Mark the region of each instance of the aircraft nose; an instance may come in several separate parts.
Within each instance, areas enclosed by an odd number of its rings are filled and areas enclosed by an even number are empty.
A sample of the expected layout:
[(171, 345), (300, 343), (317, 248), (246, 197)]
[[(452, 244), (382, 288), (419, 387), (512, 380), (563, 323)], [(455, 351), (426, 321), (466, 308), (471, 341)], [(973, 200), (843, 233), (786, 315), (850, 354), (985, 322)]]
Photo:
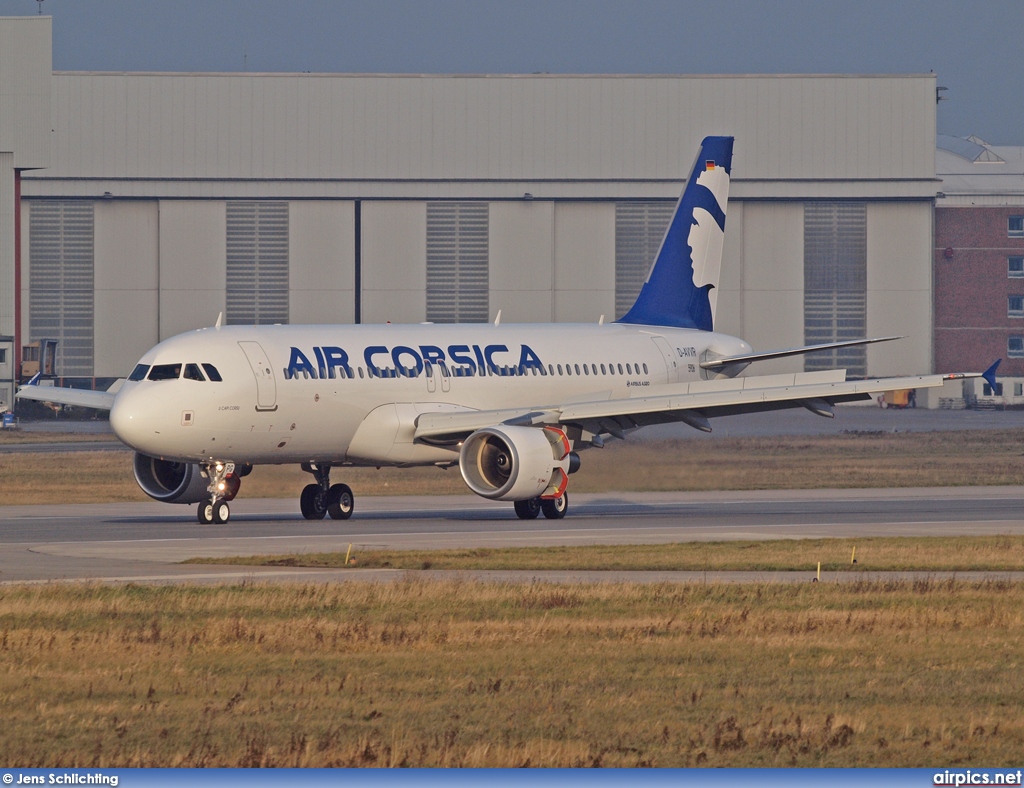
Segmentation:
[(152, 433), (152, 428), (144, 425), (146, 421), (140, 407), (140, 399), (131, 391), (122, 391), (117, 396), (111, 409), (109, 419), (112, 430), (120, 441), (128, 446), (139, 450), (146, 433)]

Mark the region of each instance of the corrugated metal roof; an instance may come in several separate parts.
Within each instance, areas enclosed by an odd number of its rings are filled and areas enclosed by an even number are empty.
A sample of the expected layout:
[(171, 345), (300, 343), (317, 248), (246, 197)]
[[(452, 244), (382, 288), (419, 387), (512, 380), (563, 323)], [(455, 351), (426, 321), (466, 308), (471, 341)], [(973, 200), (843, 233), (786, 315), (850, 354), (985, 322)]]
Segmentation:
[(399, 76), (395, 75), (107, 74), (58, 72), (53, 76), (53, 138), (51, 167), (33, 178), (211, 179), (412, 180), (677, 180), (688, 170), (696, 144), (707, 134), (736, 135), (735, 177), (745, 179), (873, 180), (933, 179), (935, 140), (934, 76), (723, 75), (693, 76), (573, 75)]

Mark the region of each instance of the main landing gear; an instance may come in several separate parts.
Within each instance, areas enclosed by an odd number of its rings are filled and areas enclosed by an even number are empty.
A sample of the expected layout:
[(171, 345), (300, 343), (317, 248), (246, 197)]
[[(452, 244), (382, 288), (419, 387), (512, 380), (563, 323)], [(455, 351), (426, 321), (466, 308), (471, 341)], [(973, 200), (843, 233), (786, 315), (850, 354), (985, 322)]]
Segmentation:
[[(230, 508), (228, 504), (237, 494), (240, 488), (241, 480), (240, 476), (235, 473), (235, 463), (212, 462), (201, 464), (202, 469), (209, 480), (208, 489), (210, 496), (209, 500), (198, 502), (197, 519), (200, 524), (226, 524), (230, 517)], [(252, 466), (243, 466), (250, 469)]]
[(542, 512), (546, 519), (563, 519), (568, 511), (568, 493), (564, 493), (556, 499), (547, 499), (535, 498), (514, 502), (514, 509), (519, 519), (528, 520), (536, 519)]
[(330, 471), (331, 467), (329, 463), (303, 463), (301, 467), (305, 471), (314, 475), (316, 483), (307, 485), (302, 491), (300, 498), (300, 509), (304, 518), (308, 520), (321, 520), (327, 515), (336, 520), (342, 520), (350, 518), (354, 510), (354, 498), (351, 488), (344, 484), (330, 484)]

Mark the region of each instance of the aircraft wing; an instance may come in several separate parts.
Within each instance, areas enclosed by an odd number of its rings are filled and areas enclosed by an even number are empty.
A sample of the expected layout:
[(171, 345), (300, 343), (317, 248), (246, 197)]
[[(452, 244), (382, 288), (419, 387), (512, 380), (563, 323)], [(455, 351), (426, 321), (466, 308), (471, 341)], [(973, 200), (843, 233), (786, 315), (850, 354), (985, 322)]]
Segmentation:
[(37, 385), (38, 375), (18, 390), (16, 397), (18, 398), (66, 405), (91, 408), (108, 411), (112, 408), (119, 382), (114, 384), (109, 391), (96, 391), (53, 386), (41, 386)]
[(710, 431), (709, 417), (803, 407), (819, 415), (830, 416), (833, 404), (870, 399), (873, 394), (900, 389), (917, 389), (941, 386), (947, 380), (980, 377), (984, 373), (957, 373), (846, 381), (845, 370), (724, 379), (660, 386), (647, 390), (638, 389), (631, 397), (514, 410), (466, 411), (421, 414), (417, 420), (415, 439), (428, 442), (464, 437), (478, 429), (499, 424), (531, 426), (545, 424), (576, 425), (595, 434), (607, 433), (622, 438), (625, 430), (661, 423), (681, 421), (703, 431)]

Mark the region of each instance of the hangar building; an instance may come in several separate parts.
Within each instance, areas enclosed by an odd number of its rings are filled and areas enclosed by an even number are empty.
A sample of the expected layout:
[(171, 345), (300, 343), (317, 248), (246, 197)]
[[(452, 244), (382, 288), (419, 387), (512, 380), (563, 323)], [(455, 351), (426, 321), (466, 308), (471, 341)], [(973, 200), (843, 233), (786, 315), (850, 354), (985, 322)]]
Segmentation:
[(15, 360), (28, 340), (58, 338), (58, 374), (83, 378), (123, 377), (148, 348), (167, 336), (213, 323), (221, 311), (229, 323), (488, 321), (501, 309), (503, 322), (594, 321), (623, 314), (643, 281), (701, 138), (710, 133), (737, 137), (716, 327), (766, 350), (847, 337), (905, 334), (909, 339), (869, 348), (761, 364), (762, 373), (844, 365), (858, 376), (932, 371), (932, 310), (933, 208), (936, 192), (935, 75), (874, 76), (784, 75), (729, 76), (220, 74), (52, 72), (49, 17), (0, 18), (0, 329)]

